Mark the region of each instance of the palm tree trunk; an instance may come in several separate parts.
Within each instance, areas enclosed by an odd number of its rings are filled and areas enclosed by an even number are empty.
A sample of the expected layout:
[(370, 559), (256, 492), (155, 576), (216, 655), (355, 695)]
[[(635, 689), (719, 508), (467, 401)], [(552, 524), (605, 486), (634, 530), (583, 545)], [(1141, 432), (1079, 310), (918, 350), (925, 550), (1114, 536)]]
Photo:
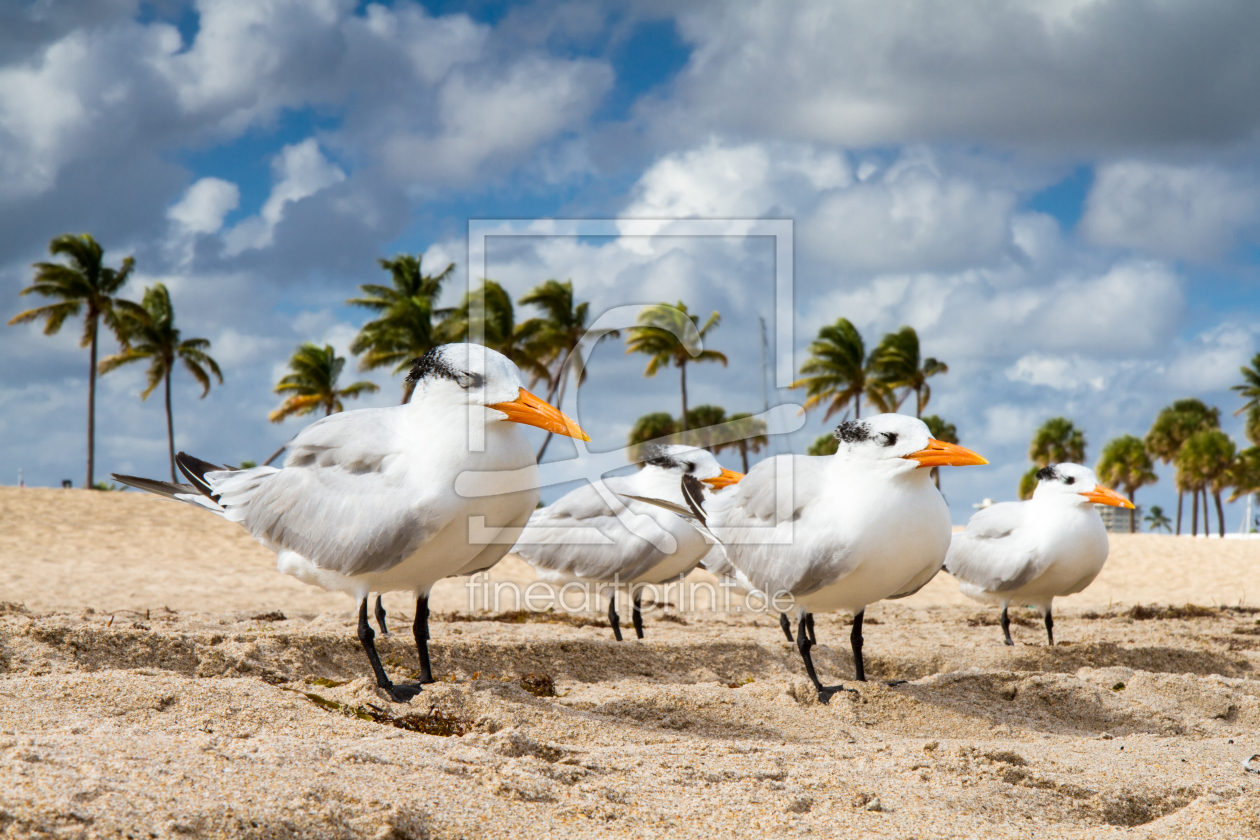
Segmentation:
[(748, 450), (747, 441), (744, 441), (740, 447), (743, 471), (746, 475), (749, 471), (748, 456)]
[(1203, 505), (1203, 527), (1205, 536), (1210, 535), (1210, 524), (1209, 501), (1208, 492), (1205, 484), (1201, 489)]
[(679, 364), (680, 370), (681, 393), (682, 403), (681, 430), (685, 434), (688, 430), (688, 417), (687, 419), (688, 408), (686, 378), (686, 363)]
[[(1131, 508), (1129, 511), (1130, 526), (1129, 533), (1132, 534), (1136, 532), (1135, 508)], [(1129, 490), (1128, 497), (1130, 504), (1134, 504), (1134, 500), (1135, 490)]]
[(1198, 518), (1199, 496), (1198, 489), (1194, 488), (1192, 491), (1193, 502), (1192, 509), (1192, 536), (1197, 536)]
[(1219, 490), (1213, 492), (1218, 519), (1219, 534), (1222, 539), (1225, 537), (1225, 524), (1223, 516), (1223, 511), (1222, 507), (1221, 494)]
[(95, 419), (95, 401), (97, 366), (99, 313), (92, 309), (88, 314), (91, 324), (88, 415), (87, 417), (87, 442), (86, 489), (92, 489), (94, 484), (94, 441)]
[(171, 366), (168, 364), (165, 376), (165, 405), (168, 433), (168, 447), (172, 482), (177, 482), (176, 473), (173, 437), (173, 421), (171, 387)]
[(1183, 500), (1184, 492), (1179, 489), (1178, 494), (1177, 516), (1176, 531), (1176, 535), (1180, 536), (1182, 525), (1182, 518)]
[[(568, 371), (567, 356), (566, 363), (561, 366), (556, 384), (549, 390), (548, 399), (550, 403), (554, 397), (555, 399), (557, 388), (559, 392), (558, 401), (552, 404), (559, 408), (563, 401), (567, 387)], [(540, 448), (536, 457), (536, 461), (540, 462), (553, 436), (553, 432), (548, 432)]]

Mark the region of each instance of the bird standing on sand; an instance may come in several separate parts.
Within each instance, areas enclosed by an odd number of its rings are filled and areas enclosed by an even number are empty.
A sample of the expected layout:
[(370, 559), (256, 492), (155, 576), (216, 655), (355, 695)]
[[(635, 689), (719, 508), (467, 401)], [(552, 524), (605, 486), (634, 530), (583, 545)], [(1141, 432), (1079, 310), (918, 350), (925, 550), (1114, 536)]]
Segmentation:
[[(336, 413), (311, 424), (292, 440), (284, 466), (231, 470), (180, 453), (176, 462), (193, 486), (115, 475), (122, 483), (211, 509), (246, 528), (259, 542), (276, 552), (278, 570), (326, 590), (346, 592), (359, 602), (358, 635), (378, 684), (396, 702), (410, 701), (432, 677), (428, 651), (428, 594), (441, 578), (488, 568), (506, 554), (512, 541), (493, 536), (525, 525), (538, 501), (536, 472), (526, 481), (537, 468), (533, 450), (517, 424), (531, 425), (559, 434), (590, 440), (574, 421), (523, 388), (519, 369), (503, 355), (479, 345), (448, 344), (432, 350), (414, 362), (407, 379), (417, 384), (412, 400), (404, 405)], [(380, 663), (368, 617), (369, 592), (412, 591), (418, 602), (413, 630), (421, 664), (420, 684), (393, 684)], [(456, 477), (465, 471), (516, 472), (518, 490), (468, 499), (454, 492)], [(481, 516), (490, 540), (470, 541), (470, 522)], [(475, 452), (468, 436), (479, 432), (483, 445)]]
[(744, 589), (761, 592), (772, 605), (790, 594), (799, 612), (796, 642), (808, 675), (823, 703), (844, 686), (823, 687), (812, 663), (811, 648), (816, 642), (813, 618), (815, 611), (846, 611), (855, 614), (851, 638), (857, 681), (865, 681), (862, 623), (865, 606), (883, 599), (908, 596), (923, 586), (939, 571), (949, 546), (951, 525), (947, 505), (930, 478), (931, 466), (986, 464), (986, 460), (968, 449), (931, 438), (927, 426), (917, 418), (885, 413), (867, 419), (847, 421), (834, 430), (839, 447), (833, 456), (778, 456), (760, 461), (739, 484), (702, 505), (685, 477), (683, 490), (693, 514), (722, 545), (735, 578)]
[[(617, 585), (626, 584), (631, 589), (632, 621), (637, 637), (644, 638), (639, 586), (663, 584), (693, 570), (711, 546), (691, 523), (659, 507), (626, 498), (616, 499), (633, 516), (647, 515), (674, 539), (676, 550), (668, 553), (627, 528), (596, 485), (587, 484), (562, 497), (550, 506), (535, 511), (514, 550), (534, 568), (542, 581), (562, 586), (571, 582), (597, 585), (610, 584), (614, 587), (610, 595), (608, 615), (616, 640), (621, 642), (620, 620), (615, 607)], [(683, 444), (648, 448), (642, 469), (633, 475), (607, 478), (600, 482), (604, 489), (620, 496), (651, 496), (683, 505), (680, 482), (683, 476), (692, 476), (715, 490), (742, 480), (743, 474), (722, 468), (710, 452)], [(604, 544), (584, 544), (573, 539), (579, 528), (594, 528), (609, 541)]]
[(1036, 473), (1038, 484), (1030, 501), (997, 503), (974, 514), (964, 531), (953, 535), (945, 569), (960, 580), (960, 591), (969, 597), (1002, 606), (1001, 623), (1006, 646), (1014, 644), (1010, 634), (1008, 608), (1011, 603), (1033, 605), (1042, 612), (1050, 646), (1053, 642), (1052, 598), (1074, 594), (1086, 588), (1102, 570), (1109, 551), (1108, 535), (1094, 504), (1133, 508), (1133, 504), (1119, 494), (1099, 484), (1093, 470), (1075, 463), (1047, 466)]

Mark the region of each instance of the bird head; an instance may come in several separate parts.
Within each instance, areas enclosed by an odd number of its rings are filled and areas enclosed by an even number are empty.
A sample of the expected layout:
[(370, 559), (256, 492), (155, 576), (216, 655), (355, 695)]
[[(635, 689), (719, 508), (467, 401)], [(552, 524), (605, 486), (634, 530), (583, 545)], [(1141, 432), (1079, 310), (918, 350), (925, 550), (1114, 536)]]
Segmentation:
[(744, 477), (742, 473), (722, 468), (715, 457), (706, 450), (691, 446), (678, 444), (652, 446), (645, 451), (644, 468), (660, 470), (668, 474), (669, 480), (676, 485), (683, 475), (693, 475), (715, 490), (734, 484)]
[(508, 358), (494, 350), (477, 344), (459, 343), (443, 345), (432, 349), (414, 361), (407, 380), (417, 383), (413, 403), (443, 403), (485, 408), (488, 422), (509, 421), (537, 427), (558, 434), (589, 441), (589, 436), (570, 418), (523, 387), (519, 368)]
[(1134, 505), (1118, 493), (1100, 484), (1094, 472), (1087, 467), (1072, 463), (1065, 463), (1044, 467), (1036, 473), (1038, 483), (1032, 498), (1039, 500), (1053, 500), (1062, 499), (1075, 504), (1099, 504), (1132, 509)]
[(865, 462), (882, 465), (896, 472), (910, 472), (917, 469), (943, 466), (984, 465), (988, 461), (969, 449), (932, 438), (926, 424), (914, 417), (890, 413), (842, 423), (833, 432), (839, 444), (835, 457), (851, 462)]

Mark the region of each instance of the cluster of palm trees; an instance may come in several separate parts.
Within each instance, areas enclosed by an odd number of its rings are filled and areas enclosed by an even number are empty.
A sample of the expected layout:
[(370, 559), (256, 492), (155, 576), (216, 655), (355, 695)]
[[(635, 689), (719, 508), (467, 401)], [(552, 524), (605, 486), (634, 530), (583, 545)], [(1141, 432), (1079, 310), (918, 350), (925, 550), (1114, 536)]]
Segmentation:
[[(10, 326), (43, 319), (45, 335), (57, 334), (67, 319), (83, 316), (84, 326), (80, 346), (89, 349), (89, 377), (86, 487), (102, 487), (94, 482), (96, 377), (132, 363), (147, 360), (146, 386), (139, 396), (146, 400), (160, 384), (164, 390), (171, 474), (175, 478), (173, 416), (171, 398), (171, 376), (180, 362), (203, 388), (202, 397), (209, 393), (212, 374), (222, 385), (223, 377), (217, 362), (208, 354), (211, 342), (203, 338), (184, 339), (174, 324), (174, 313), (168, 290), (162, 282), (146, 288), (139, 304), (119, 296), (134, 268), (134, 260), (127, 256), (116, 269), (105, 265), (103, 248), (90, 234), (66, 234), (52, 239), (49, 246), (50, 255), (63, 258), (62, 262), (36, 262), (33, 282), (21, 290), (20, 295), (38, 294), (54, 302), (23, 311), (9, 321)], [(114, 335), (121, 351), (98, 362), (100, 330), (102, 324)]]
[[(591, 331), (589, 302), (577, 302), (571, 281), (546, 280), (515, 301), (496, 281), (486, 279), (456, 307), (438, 308), (437, 301), (454, 271), (453, 263), (435, 274), (425, 274), (420, 256), (401, 255), (378, 262), (390, 275), (390, 284), (365, 284), (346, 304), (370, 310), (376, 316), (362, 326), (351, 345), (361, 371), (390, 367), (395, 375), (409, 369), (412, 360), (440, 344), (475, 339), (513, 359), (534, 386), (544, 382), (548, 402), (562, 402), (570, 382), (579, 389), (587, 377), (581, 354), (617, 331)], [(160, 282), (146, 288), (139, 303), (120, 296), (136, 264), (129, 256), (116, 268), (105, 265), (103, 247), (88, 234), (65, 234), (50, 241), (49, 252), (61, 262), (36, 262), (34, 281), (19, 294), (44, 296), (52, 302), (18, 313), (9, 324), (43, 320), (45, 335), (57, 334), (68, 319), (83, 316), (81, 346), (89, 350), (87, 487), (94, 487), (96, 377), (139, 361), (148, 362), (143, 400), (163, 385), (171, 475), (175, 477), (171, 376), (181, 364), (208, 395), (213, 380), (224, 381), (206, 338), (184, 338), (176, 325), (169, 290)], [(1245, 434), (1253, 445), (1241, 450), (1220, 428), (1220, 410), (1193, 398), (1178, 400), (1160, 412), (1144, 439), (1126, 434), (1107, 443), (1095, 468), (1102, 482), (1122, 489), (1132, 501), (1137, 490), (1156, 482), (1155, 460), (1175, 466), (1178, 495), (1176, 533), (1181, 533), (1185, 493), (1191, 493), (1191, 534), (1208, 531), (1213, 500), (1219, 532), (1224, 535), (1223, 493), (1232, 491), (1229, 501), (1260, 491), (1260, 356), (1240, 370), (1244, 381), (1233, 388), (1245, 401), (1236, 414), (1246, 413)], [(958, 443), (956, 427), (935, 415), (923, 415), (931, 397), (930, 378), (949, 371), (944, 361), (921, 357), (919, 337), (911, 326), (886, 334), (871, 352), (853, 323), (843, 317), (820, 330), (792, 387), (806, 390), (805, 411), (824, 406), (826, 419), (842, 411), (859, 419), (864, 401), (878, 412), (897, 412), (913, 394), (915, 410), (937, 439)], [(767, 446), (766, 424), (747, 413), (728, 414), (714, 405), (688, 406), (687, 369), (692, 363), (727, 362), (725, 354), (702, 345), (722, 319), (715, 310), (703, 322), (682, 301), (645, 306), (626, 335), (626, 352), (647, 355), (647, 378), (671, 366), (679, 370), (681, 413), (657, 412), (639, 418), (628, 437), (631, 448), (666, 436), (716, 452), (739, 451), (747, 472), (749, 455)], [(344, 400), (379, 390), (372, 381), (339, 384), (346, 362), (332, 347), (307, 342), (297, 348), (275, 390), (286, 398), (268, 417), (275, 423), (322, 409), (326, 416), (344, 409)], [(1039, 427), (1028, 449), (1033, 466), (1020, 480), (1019, 498), (1029, 498), (1036, 485), (1035, 471), (1053, 462), (1085, 462), (1086, 436), (1069, 419), (1055, 416)], [(101, 325), (114, 335), (120, 351), (98, 361)], [(837, 441), (829, 435), (818, 438), (808, 451), (815, 456), (834, 453)], [(1153, 507), (1147, 519), (1152, 529), (1167, 528), (1169, 520)], [(536, 316), (517, 322), (516, 305), (534, 307)], [(403, 381), (401, 402), (410, 400), (413, 383)], [(537, 454), (541, 460), (550, 440), (549, 434)], [(1130, 530), (1136, 530), (1136, 518), (1130, 512)]]
[[(1107, 442), (1095, 470), (1103, 483), (1123, 489), (1132, 503), (1137, 489), (1156, 483), (1155, 461), (1174, 466), (1178, 498), (1174, 533), (1181, 534), (1185, 493), (1191, 493), (1191, 535), (1199, 534), (1201, 509), (1203, 533), (1210, 532), (1210, 516), (1214, 507), (1218, 532), (1223, 537), (1225, 530), (1222, 496), (1229, 490), (1231, 502), (1245, 495), (1260, 492), (1260, 353), (1241, 369), (1244, 383), (1233, 387), (1247, 401), (1235, 414), (1248, 413), (1244, 431), (1252, 446), (1241, 450), (1220, 427), (1220, 410), (1193, 398), (1182, 399), (1161, 410), (1144, 438), (1126, 434)], [(1085, 434), (1066, 418), (1056, 417), (1046, 421), (1035, 433), (1028, 454), (1034, 465), (1020, 480), (1019, 498), (1028, 498), (1036, 487), (1036, 471), (1047, 464), (1068, 461), (1084, 463), (1086, 446)], [(1152, 530), (1170, 530), (1170, 522), (1161, 509), (1153, 507), (1147, 520)], [(1136, 531), (1136, 514), (1130, 510), (1130, 532)]]

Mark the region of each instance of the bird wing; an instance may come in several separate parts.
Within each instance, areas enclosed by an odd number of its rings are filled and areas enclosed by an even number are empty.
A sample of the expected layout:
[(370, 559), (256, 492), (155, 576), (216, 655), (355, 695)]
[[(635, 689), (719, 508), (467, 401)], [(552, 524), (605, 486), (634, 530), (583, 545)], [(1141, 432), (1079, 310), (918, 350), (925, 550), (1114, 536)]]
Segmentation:
[[(790, 455), (764, 459), (735, 486), (718, 493), (708, 503), (708, 528), (723, 545), (729, 562), (738, 572), (737, 579), (755, 589), (771, 594), (788, 591), (803, 596), (828, 585), (851, 573), (858, 563), (842, 536), (843, 510), (821, 510), (827, 458)], [(795, 529), (794, 524), (808, 517), (812, 527)]]
[[(521, 539), (513, 550), (538, 570), (597, 580), (612, 580), (615, 574), (625, 581), (644, 573), (666, 556), (648, 541), (631, 532), (620, 520), (591, 483), (573, 490), (548, 507), (535, 511)], [(626, 499), (626, 507), (635, 515), (649, 515), (650, 506)], [(592, 544), (580, 534), (579, 529), (595, 529), (604, 539), (604, 544)], [(608, 479), (603, 483), (614, 492), (622, 485), (615, 479)]]
[[(257, 540), (277, 551), (288, 550), (304, 557), (316, 567), (346, 575), (380, 572), (395, 566), (423, 546), (457, 516), (460, 505), (452, 484), (415, 468), (401, 448), (404, 441), (386, 412), (370, 409), (333, 415), (309, 426), (291, 442), (284, 468), (258, 467), (246, 470), (207, 472), (203, 475), (230, 520), (240, 522)], [(408, 481), (409, 471), (421, 480)]]
[(121, 483), (153, 494), (208, 510), (219, 515), (225, 514), (223, 508), (201, 493), (194, 486), (189, 485), (120, 474), (111, 474), (112, 478)]
[(1003, 592), (1017, 589), (1039, 576), (1045, 569), (1048, 559), (1039, 549), (1026, 524), (1026, 503), (1006, 501), (980, 511), (972, 517), (965, 531), (953, 534), (945, 565), (951, 575), (989, 592)]

